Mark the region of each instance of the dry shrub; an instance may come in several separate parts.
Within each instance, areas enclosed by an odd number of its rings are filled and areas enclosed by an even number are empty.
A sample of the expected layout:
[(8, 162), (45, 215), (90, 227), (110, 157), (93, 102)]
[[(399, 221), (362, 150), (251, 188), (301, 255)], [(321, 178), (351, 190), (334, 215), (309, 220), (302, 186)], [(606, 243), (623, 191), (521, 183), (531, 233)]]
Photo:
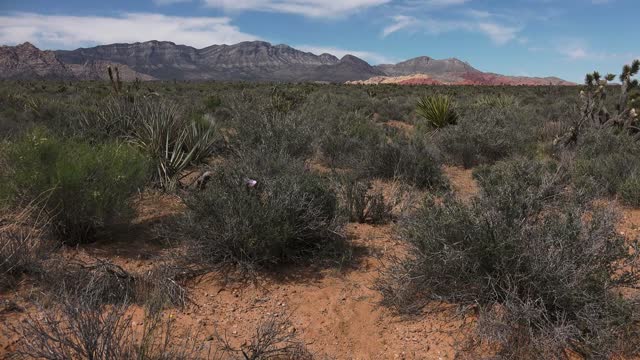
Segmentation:
[(271, 317), (261, 322), (257, 327), (253, 337), (246, 340), (240, 348), (233, 347), (226, 338), (217, 334), (207, 339), (217, 341), (203, 341), (204, 335), (201, 328), (196, 331), (188, 330), (177, 336), (175, 319), (170, 316), (164, 320), (160, 313), (145, 312), (142, 330), (135, 330), (129, 305), (125, 303), (111, 306), (99, 306), (93, 298), (68, 298), (56, 306), (47, 309), (41, 308), (36, 315), (30, 315), (26, 321), (11, 330), (22, 338), (14, 355), (18, 359), (29, 359), (34, 358), (52, 360), (80, 359), (103, 360), (126, 360), (131, 359), (150, 360), (232, 359), (257, 360), (276, 359), (283, 360), (313, 359), (312, 355), (289, 327), (288, 317), (277, 318)]
[(629, 243), (616, 231), (617, 217), (611, 209), (595, 205), (576, 190), (567, 191), (568, 174), (556, 166), (523, 159), (517, 159), (481, 169), (475, 173), (483, 191), (469, 205), (450, 197), (441, 200), (428, 199), (413, 217), (406, 219), (401, 226), (400, 235), (409, 244), (409, 255), (392, 262), (381, 278), (378, 287), (383, 293), (383, 303), (405, 313), (416, 313), (433, 300), (475, 309), (479, 318), (471, 339), (475, 344), (496, 349), (496, 357), (512, 359), (566, 359), (568, 349), (587, 358), (607, 358), (615, 354), (633, 354), (638, 352), (640, 304), (635, 296), (620, 296), (623, 289), (634, 289), (638, 286), (637, 243)]
[[(302, 161), (282, 154), (254, 153), (245, 158), (232, 159), (214, 171), (205, 191), (191, 194), (184, 199), (189, 209), (186, 217), (177, 229), (171, 229), (175, 238), (190, 237), (189, 253), (196, 263), (208, 266), (238, 265), (247, 270), (272, 268), (284, 264), (302, 264), (317, 260), (332, 260), (348, 255), (348, 247), (342, 232), (343, 223), (337, 215), (337, 197), (325, 178), (306, 170)], [(249, 178), (256, 181), (255, 187), (247, 185)]]
[(9, 213), (8, 210), (0, 212), (0, 289), (13, 285), (22, 274), (40, 272), (42, 263), (52, 246), (51, 242), (49, 242), (44, 228), (46, 224), (44, 218), (34, 205), (29, 205), (16, 214)]
[(56, 298), (79, 298), (94, 301), (96, 306), (106, 304), (120, 304), (134, 303), (146, 305), (153, 312), (157, 312), (168, 305), (180, 307), (184, 307), (188, 299), (186, 290), (179, 282), (182, 273), (180, 269), (162, 263), (151, 270), (141, 274), (128, 272), (123, 268), (104, 259), (96, 259), (91, 263), (76, 261), (58, 261), (58, 266), (50, 265), (44, 277), (43, 287)]
[(256, 329), (254, 337), (247, 341), (239, 348), (233, 347), (225, 337), (217, 334), (216, 338), (221, 345), (222, 352), (235, 358), (247, 360), (277, 359), (280, 360), (309, 360), (313, 359), (313, 355), (308, 351), (304, 343), (300, 341), (292, 330), (287, 316), (279, 317), (270, 316), (265, 319), (263, 319)]
[(378, 189), (374, 189), (370, 180), (366, 179), (362, 179), (349, 175), (337, 176), (335, 185), (342, 210), (351, 221), (362, 223), (384, 224), (392, 221), (392, 204), (388, 204), (385, 200), (383, 193)]
[(77, 298), (72, 300), (67, 299), (57, 306), (47, 309), (42, 309), (35, 315), (31, 316), (13, 331), (21, 337), (15, 357), (29, 359), (33, 358), (52, 360), (83, 359), (100, 360), (126, 360), (130, 359), (169, 360), (205, 359), (212, 358), (209, 344), (196, 341), (197, 337), (190, 334), (177, 338), (173, 329), (174, 319), (163, 320), (160, 315), (147, 313), (143, 320), (144, 326), (141, 332), (136, 332), (133, 327), (132, 318), (127, 304), (108, 306), (96, 306), (96, 301), (89, 298)]

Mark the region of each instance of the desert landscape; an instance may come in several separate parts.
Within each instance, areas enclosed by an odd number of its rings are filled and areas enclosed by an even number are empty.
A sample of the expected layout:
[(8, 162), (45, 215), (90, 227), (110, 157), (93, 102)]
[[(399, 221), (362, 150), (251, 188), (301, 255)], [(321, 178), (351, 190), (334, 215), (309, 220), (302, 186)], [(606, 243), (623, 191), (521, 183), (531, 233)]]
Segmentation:
[[(0, 5), (0, 360), (174, 360), (421, 359), (444, 360), (632, 360), (640, 357), (640, 59), (629, 41), (614, 41), (614, 33), (627, 33), (634, 7), (628, 0), (591, 1), (579, 5), (549, 1), (493, 3), (476, 0), (307, 0), (87, 2), (24, 2)], [(615, 22), (598, 14), (623, 5)], [(604, 26), (595, 34), (582, 26), (595, 18)]]
[[(1, 222), (2, 308), (1, 356), (8, 358), (150, 358), (173, 359), (226, 358), (445, 359), (502, 356), (521, 358), (634, 358), (638, 349), (635, 342), (637, 261), (635, 249), (640, 221), (640, 183), (636, 177), (639, 147), (634, 125), (637, 84), (633, 80), (640, 64), (625, 67), (626, 86), (600, 86), (607, 80), (591, 73), (584, 86), (485, 86), (229, 83), (121, 80), (116, 66), (107, 68), (107, 80), (7, 80), (2, 86), (2, 198), (5, 205)], [(618, 110), (607, 112), (611, 100), (627, 99)]]

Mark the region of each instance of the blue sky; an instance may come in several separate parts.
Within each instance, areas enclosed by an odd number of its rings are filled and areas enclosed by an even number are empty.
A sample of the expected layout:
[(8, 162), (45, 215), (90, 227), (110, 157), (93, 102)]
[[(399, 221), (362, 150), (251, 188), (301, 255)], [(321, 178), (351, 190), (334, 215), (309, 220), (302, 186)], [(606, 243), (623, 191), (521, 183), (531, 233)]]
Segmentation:
[(316, 53), (329, 52), (339, 56), (350, 53), (363, 58), (373, 64), (395, 62), (422, 55), (440, 58), (455, 57), (468, 62), (480, 70), (512, 75), (535, 76), (557, 76), (574, 81), (581, 81), (585, 73), (595, 70), (603, 72), (618, 72), (622, 65), (640, 56), (640, 44), (637, 40), (640, 9), (640, 0), (122, 0), (100, 1), (74, 0), (0, 0), (0, 44), (12, 45), (28, 41), (43, 49), (67, 49), (119, 42), (166, 40), (201, 48), (209, 45), (259, 39), (276, 44), (284, 43), (300, 49)]

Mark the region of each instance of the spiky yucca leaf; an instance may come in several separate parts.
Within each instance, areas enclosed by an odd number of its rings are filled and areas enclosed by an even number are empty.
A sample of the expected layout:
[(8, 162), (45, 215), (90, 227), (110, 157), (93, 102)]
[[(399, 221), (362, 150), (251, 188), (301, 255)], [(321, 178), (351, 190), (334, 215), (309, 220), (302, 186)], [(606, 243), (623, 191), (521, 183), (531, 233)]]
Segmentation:
[(418, 115), (426, 120), (433, 128), (441, 128), (450, 125), (456, 124), (459, 117), (453, 101), (449, 96), (443, 95), (435, 95), (431, 96), (424, 96), (419, 100), (416, 111)]

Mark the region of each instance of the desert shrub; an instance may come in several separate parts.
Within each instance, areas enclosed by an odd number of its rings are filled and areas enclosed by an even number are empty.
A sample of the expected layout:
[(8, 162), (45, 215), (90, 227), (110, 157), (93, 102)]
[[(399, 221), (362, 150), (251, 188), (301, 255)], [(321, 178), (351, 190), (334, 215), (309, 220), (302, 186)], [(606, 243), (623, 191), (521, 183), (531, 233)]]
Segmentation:
[(240, 348), (232, 346), (226, 338), (216, 333), (211, 339), (216, 341), (204, 341), (202, 329), (178, 329), (174, 318), (163, 319), (161, 314), (145, 312), (140, 329), (133, 320), (131, 307), (127, 304), (108, 306), (95, 306), (96, 302), (79, 298), (72, 298), (64, 300), (47, 309), (39, 305), (37, 314), (28, 315), (27, 319), (10, 330), (20, 338), (12, 358), (63, 360), (69, 359), (120, 360), (136, 359), (147, 360), (249, 359), (253, 360), (266, 359), (313, 359), (313, 355), (294, 333), (288, 331), (290, 323), (285, 313), (280, 317), (271, 316), (260, 321), (257, 325), (253, 336), (245, 340)]
[(430, 126), (434, 128), (442, 128), (450, 125), (454, 125), (457, 123), (459, 116), (452, 99), (446, 95), (435, 95), (431, 96), (425, 96), (420, 99), (417, 105), (416, 112), (420, 117), (427, 121)]
[(616, 194), (629, 177), (640, 169), (640, 147), (633, 137), (627, 134), (617, 132), (611, 129), (591, 130), (582, 136), (576, 149), (576, 157), (573, 170), (574, 181), (580, 186), (586, 187), (595, 192), (604, 192), (610, 194)]
[(624, 203), (631, 206), (638, 207), (640, 206), (640, 177), (635, 173), (628, 177), (620, 186), (618, 191), (621, 198)]
[[(226, 164), (216, 169), (204, 192), (192, 194), (185, 199), (188, 209), (188, 215), (182, 225), (180, 232), (188, 235), (193, 240), (191, 252), (201, 261), (209, 265), (238, 264), (244, 268), (267, 267), (285, 263), (300, 263), (330, 253), (334, 254), (345, 244), (341, 231), (341, 223), (337, 218), (336, 196), (329, 186), (326, 179), (305, 170), (303, 163), (295, 158), (276, 154), (260, 153), (251, 155), (244, 159), (232, 159)], [(257, 184), (252, 184), (250, 180), (255, 180)]]
[(384, 97), (385, 98), (376, 97), (373, 103), (373, 110), (379, 117), (383, 121), (391, 120), (406, 121), (411, 120), (411, 116), (415, 107), (415, 98), (409, 97), (411, 98), (394, 96)]
[(8, 145), (6, 155), (9, 160), (10, 170), (1, 176), (3, 183), (0, 188), (0, 197), (16, 205), (37, 201), (43, 201), (45, 210), (50, 219), (49, 222), (60, 241), (69, 244), (73, 244), (90, 241), (98, 229), (109, 223), (119, 219), (125, 219), (131, 214), (129, 200), (130, 196), (144, 184), (148, 176), (148, 166), (144, 156), (129, 146), (117, 143), (109, 143), (94, 145), (74, 140), (60, 140), (45, 131), (35, 130), (15, 143)]
[(129, 271), (107, 260), (98, 258), (91, 262), (75, 261), (62, 261), (58, 258), (53, 257), (43, 265), (47, 270), (40, 275), (41, 287), (49, 299), (80, 299), (84, 302), (92, 302), (94, 306), (135, 304), (142, 305), (151, 313), (156, 313), (167, 307), (184, 307), (187, 300), (186, 289), (180, 284), (181, 276), (188, 273), (185, 268), (179, 268), (162, 262), (150, 269), (143, 272), (135, 272)]
[(140, 332), (134, 330), (130, 307), (126, 304), (107, 306), (96, 306), (96, 302), (82, 298), (65, 299), (49, 309), (40, 308), (37, 314), (28, 316), (28, 319), (12, 330), (22, 339), (18, 344), (18, 350), (13, 354), (19, 358), (32, 358), (56, 360), (70, 359), (119, 360), (131, 359), (152, 360), (179, 360), (216, 358), (208, 342), (197, 342), (197, 337), (189, 334), (181, 339), (176, 339), (173, 319), (164, 320), (157, 314), (146, 313), (143, 319), (144, 326)]
[(229, 344), (227, 339), (219, 335), (217, 337), (222, 353), (231, 356), (232, 359), (248, 359), (252, 360), (269, 359), (296, 360), (310, 360), (314, 358), (313, 354), (307, 349), (304, 343), (299, 340), (295, 334), (288, 331), (290, 324), (286, 317), (279, 317), (270, 316), (262, 320), (257, 327), (254, 336), (243, 344), (240, 348), (236, 348)]
[(487, 345), (503, 358), (568, 358), (567, 349), (588, 358), (605, 358), (637, 349), (638, 301), (633, 297), (622, 297), (621, 290), (637, 285), (636, 256), (616, 229), (616, 216), (609, 208), (593, 205), (565, 190), (568, 176), (554, 166), (527, 160), (518, 159), (483, 169), (476, 174), (483, 191), (476, 199), (467, 205), (450, 196), (442, 201), (427, 199), (417, 213), (400, 227), (400, 234), (410, 247), (408, 257), (396, 261), (386, 271), (379, 284), (385, 303), (402, 312), (416, 312), (431, 300), (442, 301), (475, 308), (478, 318), (472, 338), (477, 346)]
[(497, 108), (507, 108), (517, 106), (519, 103), (518, 99), (514, 96), (509, 94), (504, 94), (502, 93), (497, 95), (487, 95), (483, 94), (477, 97), (475, 101), (474, 105), (482, 107)]
[(330, 119), (326, 122), (322, 137), (319, 142), (319, 149), (326, 162), (331, 166), (346, 167), (357, 167), (362, 164), (362, 160), (367, 158), (370, 154), (367, 152), (376, 148), (383, 139), (383, 133), (381, 128), (375, 124), (375, 122), (361, 113), (356, 112), (339, 115)]
[(227, 98), (224, 103), (228, 105), (228, 111), (230, 115), (220, 126), (230, 130), (229, 145), (237, 151), (253, 150), (259, 147), (267, 149), (271, 152), (284, 152), (292, 156), (304, 158), (310, 155), (313, 150), (312, 141), (317, 135), (314, 130), (316, 125), (308, 119), (307, 113), (300, 102), (304, 98), (298, 93), (290, 93), (272, 89), (268, 96), (262, 92), (255, 94), (244, 94)]
[(74, 133), (71, 119), (75, 119), (79, 115), (79, 111), (83, 105), (71, 98), (67, 98), (63, 100), (49, 95), (39, 95), (14, 91), (9, 93), (0, 93), (0, 107), (3, 109), (0, 112), (0, 128), (2, 136), (10, 136), (14, 137), (19, 136), (34, 126), (45, 126), (53, 131), (57, 133)]
[(533, 130), (528, 130), (533, 124), (526, 114), (509, 109), (486, 109), (467, 113), (460, 121), (458, 125), (445, 128), (438, 133), (436, 138), (440, 148), (449, 162), (469, 168), (481, 164), (490, 164), (512, 155), (525, 154), (532, 148), (535, 141)]
[(38, 208), (32, 204), (27, 206), (16, 214), (12, 214), (7, 211), (0, 212), (0, 291), (15, 284), (20, 275), (27, 273), (37, 273), (41, 271), (43, 262), (52, 248), (45, 230), (45, 220), (38, 216)]
[(362, 223), (370, 222), (376, 224), (383, 224), (391, 221), (391, 214), (392, 206), (386, 203), (384, 196), (380, 190), (374, 190), (371, 181), (347, 174), (347, 175), (338, 176), (336, 182), (342, 210), (351, 221)]
[(214, 95), (210, 95), (212, 96), (207, 97), (204, 102), (204, 105), (207, 111), (211, 112), (215, 112), (222, 104), (222, 99), (218, 96)]
[(384, 141), (379, 143), (367, 156), (364, 160), (367, 163), (369, 172), (371, 176), (387, 179), (398, 178), (419, 188), (435, 189), (438, 190), (448, 188), (447, 178), (443, 175), (440, 167), (441, 163), (436, 149), (428, 145), (425, 140), (421, 140), (418, 138), (410, 139), (400, 136), (396, 136), (390, 141)]

